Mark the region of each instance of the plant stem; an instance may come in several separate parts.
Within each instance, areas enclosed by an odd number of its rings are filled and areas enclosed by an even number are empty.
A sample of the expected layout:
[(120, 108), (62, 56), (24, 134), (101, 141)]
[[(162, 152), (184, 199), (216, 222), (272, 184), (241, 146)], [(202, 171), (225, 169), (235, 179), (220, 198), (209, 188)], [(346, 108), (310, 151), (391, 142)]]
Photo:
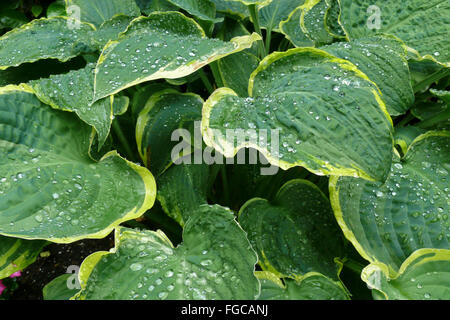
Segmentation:
[(216, 85), (218, 88), (226, 86), (223, 83), (223, 82), (219, 69), (218, 61), (213, 61), (209, 66), (212, 72)]
[[(251, 4), (253, 5), (248, 5), (248, 9), (255, 29), (258, 34), (262, 37), (262, 31), (259, 22), (258, 10), (255, 4)], [(260, 58), (264, 58), (266, 51), (263, 40), (262, 42), (261, 40), (259, 43), (259, 52)]]
[(404, 127), (406, 125), (415, 118), (409, 110), (408, 113), (399, 123), (398, 123), (396, 127)]
[(289, 45), (289, 40), (285, 38), (283, 38), (280, 43), (279, 46), (278, 50), (282, 52), (287, 50), (287, 49)]
[(357, 274), (361, 274), (365, 266), (358, 262), (350, 258), (346, 258), (344, 261), (344, 266), (353, 271), (357, 273)]
[(127, 158), (131, 161), (135, 161), (134, 154), (130, 147), (126, 138), (120, 126), (118, 119), (115, 119), (112, 123), (112, 127), (116, 135), (119, 140), (121, 145), (126, 153)]
[(225, 201), (227, 204), (231, 206), (230, 201), (229, 193), (228, 188), (228, 182), (226, 172), (226, 167), (224, 164), (221, 168), (222, 184)]
[(265, 55), (269, 55), (270, 51), (271, 41), (272, 34), (272, 30), (271, 27), (269, 27), (267, 28), (266, 37), (266, 42), (265, 46), (266, 52), (265, 50)]
[(214, 92), (214, 88), (206, 74), (203, 69), (200, 69), (199, 72), (200, 77), (202, 81), (209, 93), (210, 94), (212, 94)]

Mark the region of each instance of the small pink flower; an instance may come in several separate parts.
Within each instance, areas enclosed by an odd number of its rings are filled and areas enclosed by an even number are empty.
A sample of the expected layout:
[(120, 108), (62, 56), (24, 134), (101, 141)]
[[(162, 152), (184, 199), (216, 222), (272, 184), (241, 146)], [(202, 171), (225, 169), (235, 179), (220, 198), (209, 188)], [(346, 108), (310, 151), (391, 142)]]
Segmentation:
[(6, 288), (6, 285), (5, 287), (1, 280), (0, 279), (0, 296)]
[(16, 278), (21, 276), (21, 271), (18, 271), (10, 275), (10, 278)]

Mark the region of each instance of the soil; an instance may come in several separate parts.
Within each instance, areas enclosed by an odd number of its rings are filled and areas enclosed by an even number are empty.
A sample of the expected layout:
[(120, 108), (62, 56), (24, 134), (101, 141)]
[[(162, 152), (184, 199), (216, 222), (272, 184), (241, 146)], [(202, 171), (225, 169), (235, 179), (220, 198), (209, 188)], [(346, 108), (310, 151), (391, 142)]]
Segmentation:
[(10, 300), (43, 300), (42, 291), (44, 286), (57, 277), (67, 272), (67, 268), (72, 265), (80, 266), (83, 260), (92, 253), (98, 251), (107, 251), (114, 246), (114, 236), (112, 232), (108, 237), (98, 240), (83, 240), (70, 244), (50, 244), (43, 249), (43, 254), (37, 258), (35, 262), (22, 271), (22, 276), (17, 279), (18, 288), (11, 293)]

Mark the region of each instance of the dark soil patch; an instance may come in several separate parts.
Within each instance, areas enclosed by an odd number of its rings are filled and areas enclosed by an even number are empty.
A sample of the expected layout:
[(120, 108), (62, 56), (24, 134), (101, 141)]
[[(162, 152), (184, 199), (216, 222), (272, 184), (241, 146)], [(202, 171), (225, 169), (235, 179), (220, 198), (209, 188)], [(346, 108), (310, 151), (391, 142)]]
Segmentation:
[(99, 251), (107, 251), (114, 246), (114, 236), (112, 232), (108, 237), (98, 240), (83, 240), (70, 244), (51, 244), (43, 249), (44, 253), (50, 252), (50, 256), (39, 256), (37, 260), (23, 271), (21, 277), (17, 279), (18, 288), (11, 293), (10, 300), (43, 300), (42, 291), (43, 287), (55, 278), (67, 272), (67, 268), (72, 265), (80, 266), (83, 260), (92, 253)]

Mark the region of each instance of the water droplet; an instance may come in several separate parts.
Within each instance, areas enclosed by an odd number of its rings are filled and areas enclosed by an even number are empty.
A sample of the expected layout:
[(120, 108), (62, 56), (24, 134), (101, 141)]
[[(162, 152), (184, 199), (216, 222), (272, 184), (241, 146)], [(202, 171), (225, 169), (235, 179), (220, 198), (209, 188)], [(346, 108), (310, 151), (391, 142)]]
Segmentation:
[(131, 270), (134, 271), (138, 271), (142, 269), (142, 267), (143, 267), (141, 263), (133, 263), (130, 267)]

